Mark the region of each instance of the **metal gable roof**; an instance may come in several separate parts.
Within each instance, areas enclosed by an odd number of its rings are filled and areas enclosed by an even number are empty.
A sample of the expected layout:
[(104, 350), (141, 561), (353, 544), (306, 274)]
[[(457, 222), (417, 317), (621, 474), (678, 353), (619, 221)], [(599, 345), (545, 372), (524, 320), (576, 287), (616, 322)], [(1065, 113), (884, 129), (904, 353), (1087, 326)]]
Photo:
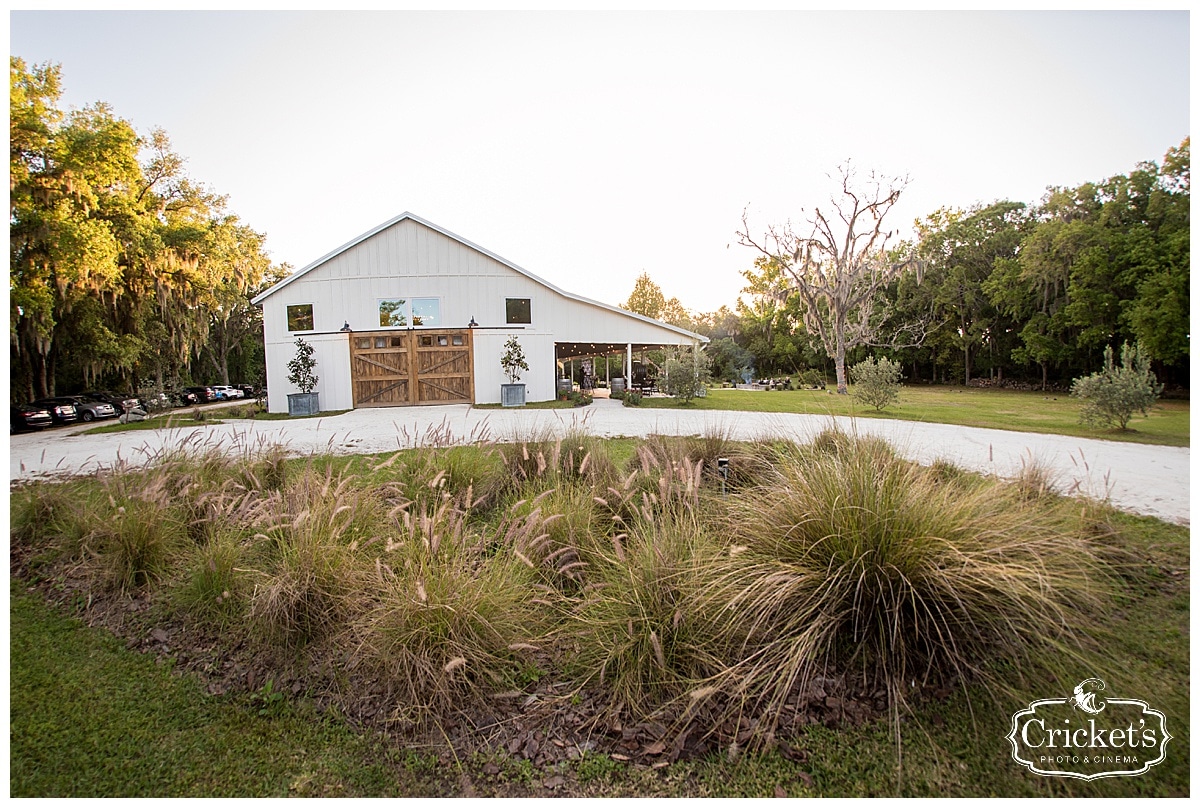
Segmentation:
[(251, 303), (258, 306), (267, 298), (330, 260), (396, 224), (408, 219), (435, 231), (500, 263), (518, 273), (566, 298), (583, 304), (597, 307), (619, 315), (661, 327), (702, 343), (709, 343), (709, 338), (676, 326), (646, 317), (636, 313), (565, 291), (517, 265), (486, 249), (454, 233), (409, 212), (405, 212), (371, 229), (294, 273), (254, 298)]

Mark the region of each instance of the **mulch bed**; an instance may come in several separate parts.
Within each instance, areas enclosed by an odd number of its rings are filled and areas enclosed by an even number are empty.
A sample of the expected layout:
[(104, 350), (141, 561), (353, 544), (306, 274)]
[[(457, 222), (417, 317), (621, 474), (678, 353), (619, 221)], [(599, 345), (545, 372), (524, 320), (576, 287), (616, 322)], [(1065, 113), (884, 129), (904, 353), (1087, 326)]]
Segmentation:
[[(841, 676), (817, 679), (795, 695), (773, 728), (766, 732), (758, 719), (721, 720), (716, 705), (706, 705), (685, 715), (681, 710), (645, 719), (611, 703), (610, 697), (598, 688), (578, 690), (575, 683), (546, 676), (523, 690), (495, 694), (483, 703), (467, 703), (423, 727), (393, 721), (393, 702), (384, 683), (350, 672), (340, 655), (314, 644), (299, 652), (285, 652), (231, 639), (172, 615), (143, 594), (102, 594), (89, 591), (88, 580), (65, 568), (33, 577), (14, 546), (10, 559), (11, 573), (65, 612), (72, 613), (91, 627), (102, 628), (123, 639), (127, 649), (153, 655), (178, 673), (194, 675), (210, 695), (254, 695), (270, 682), (270, 691), (312, 700), (321, 712), (339, 715), (359, 729), (379, 731), (404, 748), (427, 750), (448, 764), (473, 754), (528, 761), (549, 775), (542, 785), (553, 790), (561, 776), (554, 773), (561, 763), (596, 754), (654, 769), (721, 751), (733, 757), (748, 748), (776, 748), (785, 758), (803, 763), (808, 755), (796, 740), (808, 725), (847, 726), (886, 716), (887, 693)], [(500, 767), (486, 762), (483, 774), (497, 774)], [(950, 691), (940, 687), (927, 695), (944, 698)]]

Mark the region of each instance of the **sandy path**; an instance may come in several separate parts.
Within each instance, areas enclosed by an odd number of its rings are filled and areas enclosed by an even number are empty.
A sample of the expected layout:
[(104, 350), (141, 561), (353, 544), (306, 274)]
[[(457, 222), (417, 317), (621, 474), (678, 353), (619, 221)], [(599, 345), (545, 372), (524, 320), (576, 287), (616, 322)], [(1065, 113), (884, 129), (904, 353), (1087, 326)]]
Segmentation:
[(923, 464), (941, 458), (966, 469), (1007, 477), (1015, 476), (1026, 463), (1035, 462), (1052, 471), (1058, 490), (1108, 498), (1118, 508), (1182, 524), (1190, 523), (1190, 449), (892, 420), (832, 418), (825, 416), (626, 408), (615, 402), (598, 398), (592, 406), (581, 410), (478, 410), (465, 405), (395, 409), (361, 409), (333, 417), (298, 421), (233, 421), (201, 428), (84, 435), (80, 426), (10, 437), (10, 476), (12, 480), (67, 473), (88, 472), (120, 462), (142, 464), (164, 450), (183, 445), (220, 447), (229, 451), (245, 451), (278, 442), (297, 455), (327, 451), (340, 454), (387, 452), (449, 438), (459, 442), (486, 438), (501, 440), (562, 433), (580, 427), (597, 436), (642, 436), (650, 434), (699, 434), (717, 429), (739, 439), (788, 435), (804, 441), (835, 422), (844, 429), (886, 438), (904, 455)]

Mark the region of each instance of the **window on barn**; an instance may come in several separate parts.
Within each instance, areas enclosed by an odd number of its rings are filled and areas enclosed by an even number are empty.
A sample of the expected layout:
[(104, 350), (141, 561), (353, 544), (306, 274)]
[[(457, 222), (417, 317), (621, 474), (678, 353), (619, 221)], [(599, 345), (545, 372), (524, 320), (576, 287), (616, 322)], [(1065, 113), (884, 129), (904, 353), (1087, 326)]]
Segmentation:
[(408, 325), (408, 300), (401, 298), (379, 300), (379, 323), (381, 327), (403, 327)]
[(314, 330), (314, 325), (313, 304), (296, 304), (287, 306), (287, 322), (288, 330), (293, 332), (300, 331), (310, 331)]
[(413, 298), (412, 303), (412, 321), (414, 326), (441, 326), (440, 309), (440, 298)]
[(379, 300), (379, 322), (381, 327), (428, 327), (441, 325), (440, 298), (391, 298)]
[(528, 298), (506, 298), (506, 324), (531, 324), (531, 300)]

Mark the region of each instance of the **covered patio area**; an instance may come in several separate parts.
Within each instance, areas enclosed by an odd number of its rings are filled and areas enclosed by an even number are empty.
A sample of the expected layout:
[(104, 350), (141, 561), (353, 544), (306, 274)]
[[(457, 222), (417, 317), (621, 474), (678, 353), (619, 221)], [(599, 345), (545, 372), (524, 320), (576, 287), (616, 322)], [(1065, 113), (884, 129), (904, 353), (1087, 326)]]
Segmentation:
[(555, 356), (558, 380), (569, 380), (581, 392), (594, 393), (596, 389), (613, 390), (613, 380), (618, 380), (616, 389), (632, 389), (647, 395), (658, 392), (658, 368), (647, 358), (650, 352), (662, 351), (690, 347), (697, 363), (702, 344), (697, 342), (687, 346), (676, 343), (560, 342), (555, 342)]

